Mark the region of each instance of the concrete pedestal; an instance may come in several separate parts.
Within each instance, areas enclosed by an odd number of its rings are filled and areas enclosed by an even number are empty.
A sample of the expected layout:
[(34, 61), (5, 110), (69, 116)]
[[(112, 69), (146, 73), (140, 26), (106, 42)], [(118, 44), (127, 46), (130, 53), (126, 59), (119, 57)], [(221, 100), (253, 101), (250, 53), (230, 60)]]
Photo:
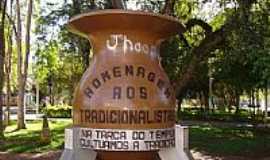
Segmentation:
[[(188, 127), (177, 125), (175, 127), (175, 138), (176, 136), (175, 143), (175, 148), (165, 149), (160, 150), (158, 153), (161, 160), (191, 160), (193, 159), (190, 153), (189, 148), (189, 136)], [(96, 160), (97, 154), (95, 151), (87, 149), (83, 149), (79, 147), (79, 128), (69, 128), (65, 130), (65, 148), (61, 156), (60, 160)]]
[(83, 149), (79, 147), (79, 128), (75, 128), (69, 128), (65, 129), (65, 148), (60, 158), (60, 160), (96, 160), (97, 153), (95, 151), (86, 149)]
[(191, 160), (193, 159), (189, 150), (189, 134), (188, 127), (186, 126), (175, 125), (175, 148), (164, 149), (159, 151), (159, 156), (161, 160)]

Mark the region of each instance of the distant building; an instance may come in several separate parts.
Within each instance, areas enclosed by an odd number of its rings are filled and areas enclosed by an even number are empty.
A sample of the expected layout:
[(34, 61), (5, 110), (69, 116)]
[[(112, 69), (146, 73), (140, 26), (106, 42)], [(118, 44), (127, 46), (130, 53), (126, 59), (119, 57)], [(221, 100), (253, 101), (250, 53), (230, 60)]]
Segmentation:
[[(38, 107), (35, 102), (35, 95), (31, 93), (25, 93), (25, 98), (24, 96), (25, 101), (24, 103), (25, 115), (32, 114), (38, 114)], [(11, 96), (9, 105), (10, 107), (10, 111), (11, 119), (17, 119), (17, 111), (18, 109), (17, 96)], [(3, 102), (3, 112), (5, 113), (7, 111), (7, 107), (8, 103), (7, 96), (5, 93), (3, 96), (2, 94)], [(25, 117), (27, 117), (26, 115)]]

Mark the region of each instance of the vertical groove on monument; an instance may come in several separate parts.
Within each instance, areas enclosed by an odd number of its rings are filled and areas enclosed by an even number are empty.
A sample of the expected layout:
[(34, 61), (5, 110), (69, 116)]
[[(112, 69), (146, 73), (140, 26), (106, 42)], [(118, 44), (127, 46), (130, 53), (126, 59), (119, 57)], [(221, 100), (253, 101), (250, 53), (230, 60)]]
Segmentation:
[(71, 19), (69, 23), (69, 29), (73, 32), (83, 36), (89, 39), (93, 48), (94, 56), (90, 63), (90, 66), (84, 74), (75, 92), (74, 105), (74, 126), (82, 128), (80, 144), (82, 148), (95, 149), (102, 160), (112, 160), (128, 158), (128, 160), (148, 160), (155, 159), (156, 154), (159, 149), (173, 147), (174, 145), (175, 105), (175, 97), (174, 90), (171, 86), (169, 80), (160, 63), (159, 50), (160, 43), (165, 39), (183, 30), (182, 25), (176, 20), (170, 17), (149, 13), (119, 10), (103, 10), (79, 15)]

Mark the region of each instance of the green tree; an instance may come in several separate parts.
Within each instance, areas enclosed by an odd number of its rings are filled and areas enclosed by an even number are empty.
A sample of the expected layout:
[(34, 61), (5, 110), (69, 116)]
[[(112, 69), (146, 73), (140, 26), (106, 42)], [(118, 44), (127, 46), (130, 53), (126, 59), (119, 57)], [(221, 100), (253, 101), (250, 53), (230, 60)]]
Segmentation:
[(53, 101), (59, 98), (63, 98), (67, 100), (67, 103), (71, 103), (71, 101), (74, 89), (80, 78), (83, 71), (82, 60), (79, 55), (75, 56), (71, 53), (66, 53), (66, 50), (60, 47), (57, 41), (51, 40), (48, 44), (44, 46), (40, 46), (36, 53), (36, 57), (35, 68), (34, 72), (41, 89), (42, 95), (49, 95), (48, 86), (48, 79), (50, 78), (52, 85), (53, 90), (52, 95), (53, 93)]

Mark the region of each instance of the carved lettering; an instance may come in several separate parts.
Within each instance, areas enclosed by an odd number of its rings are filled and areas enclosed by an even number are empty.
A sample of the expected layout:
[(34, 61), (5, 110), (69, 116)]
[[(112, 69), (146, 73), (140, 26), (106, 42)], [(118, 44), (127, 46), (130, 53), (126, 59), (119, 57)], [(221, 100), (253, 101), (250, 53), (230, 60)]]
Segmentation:
[(85, 95), (89, 98), (91, 99), (91, 98), (94, 94), (94, 93), (92, 89), (88, 87), (86, 87), (84, 91)]
[(103, 82), (107, 82), (106, 81), (111, 79), (111, 77), (108, 71), (104, 71), (106, 72), (102, 72), (101, 75)]
[(101, 85), (101, 81), (100, 83), (99, 79), (95, 78), (92, 82), (92, 84), (97, 90)]
[(113, 99), (121, 99), (121, 87), (117, 87), (119, 86), (113, 88)]
[(140, 98), (143, 99), (147, 99), (147, 91), (146, 87), (140, 87)]
[[(84, 89), (84, 94), (90, 99), (92, 98), (96, 90), (97, 90), (104, 84), (114, 79), (115, 78), (123, 78), (132, 77), (136, 76), (136, 78), (145, 79), (145, 81), (151, 82), (154, 85), (159, 88), (164, 95), (165, 97), (169, 99), (172, 95), (171, 86), (162, 79), (155, 73), (150, 71), (147, 71), (145, 67), (140, 65), (141, 66), (129, 65), (124, 65), (122, 66), (114, 66), (111, 70), (107, 70), (100, 72), (100, 75), (92, 79), (91, 84)], [(147, 89), (147, 87), (143, 86), (133, 85), (135, 86), (129, 86), (124, 88), (119, 86), (115, 86), (113, 89), (112, 94), (112, 98), (115, 99), (119, 99), (124, 98), (131, 99), (135, 98), (146, 99), (148, 98)], [(121, 83), (121, 79), (119, 82)]]
[[(134, 52), (137, 53), (142, 53), (152, 58), (157, 58), (158, 56), (158, 50), (156, 46), (154, 45), (144, 43), (139, 41), (135, 42), (129, 38), (128, 37), (127, 35), (123, 34), (114, 34), (110, 35), (109, 39), (106, 40), (106, 45), (107, 49), (114, 52), (115, 53), (117, 49), (118, 48), (119, 48), (119, 50), (123, 49), (123, 52), (119, 51), (118, 54), (122, 54), (121, 53), (125, 54), (129, 54)], [(122, 47), (123, 48), (120, 48), (118, 47)]]
[(117, 66), (113, 67), (113, 73), (114, 77), (117, 77), (115, 78), (120, 77), (121, 77), (121, 73), (120, 66)]
[(156, 123), (160, 124), (161, 123), (175, 123), (175, 111), (173, 110), (158, 110), (160, 109), (154, 110), (106, 110), (98, 109), (100, 110), (94, 109), (82, 109), (80, 113), (82, 118), (81, 119), (81, 123), (84, 124), (98, 123), (105, 124), (149, 124)]
[(140, 77), (140, 75), (143, 79), (145, 75), (145, 68), (141, 66), (139, 68), (138, 66), (137, 72), (137, 76)]
[(133, 99), (135, 96), (135, 91), (134, 87), (128, 86), (127, 89), (126, 94), (127, 92), (127, 98), (129, 99)]
[(125, 69), (126, 76), (133, 76), (134, 74), (134, 69), (132, 68), (135, 68), (131, 65), (127, 65), (126, 64)]

